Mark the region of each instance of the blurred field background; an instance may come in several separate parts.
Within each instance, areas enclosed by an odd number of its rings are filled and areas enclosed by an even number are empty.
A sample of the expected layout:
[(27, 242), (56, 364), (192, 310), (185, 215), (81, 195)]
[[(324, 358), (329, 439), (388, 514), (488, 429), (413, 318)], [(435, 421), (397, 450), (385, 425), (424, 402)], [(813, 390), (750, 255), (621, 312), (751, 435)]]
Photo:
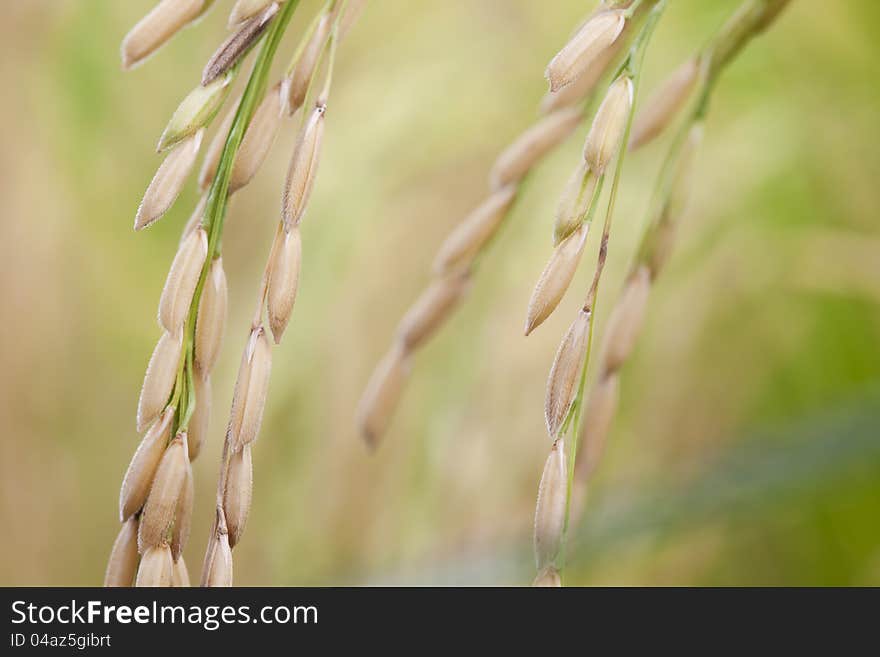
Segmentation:
[[(435, 342), (419, 355), (403, 405), (381, 449), (370, 456), (354, 433), (355, 402), (402, 313), (428, 279), (430, 260), (445, 234), (483, 196), (488, 168), (499, 150), (533, 120), (544, 87), (543, 67), (593, 4), (576, 0), (374, 0), (341, 49), (319, 180), (303, 226), (304, 260), (299, 297), (285, 341), (275, 352), (269, 405), (256, 450), (254, 505), (246, 535), (234, 554), (237, 585), (429, 584), (528, 584), (533, 576), (531, 526), (536, 488), (548, 447), (542, 412), (545, 381), (555, 351), (593, 271), (595, 234), (572, 292), (549, 321), (526, 340), (521, 331), (528, 297), (550, 253), (555, 200), (579, 155), (585, 128), (534, 174), (508, 224), (482, 264), (468, 301)], [(873, 0), (795, 0), (778, 25), (751, 46), (724, 77), (713, 103), (691, 211), (681, 228), (676, 255), (652, 296), (646, 332), (623, 375), (621, 412), (569, 557), (568, 584), (768, 585), (880, 585), (880, 229), (878, 220), (880, 5)], [(0, 331), (0, 521), (0, 585), (98, 585), (117, 527), (119, 482), (135, 447), (134, 412), (146, 362), (157, 338), (156, 303), (182, 227), (197, 198), (194, 180), (162, 222), (138, 235), (131, 228), (138, 201), (161, 159), (153, 152), (160, 130), (225, 33), (230, 0), (218, 0), (208, 16), (131, 74), (120, 72), (118, 49), (122, 36), (153, 4), (148, 0), (4, 0), (1, 65), (3, 146), (0, 150)], [(231, 310), (223, 353), (214, 376), (213, 436), (196, 463), (196, 511), (186, 558), (196, 581), (208, 534), (223, 429), (256, 290), (273, 231), (296, 123), (288, 123), (260, 174), (232, 203), (224, 241)], [(665, 148), (662, 142), (628, 158), (600, 309), (608, 311), (644, 221), (648, 196)], [(702, 43), (738, 2), (674, 1), (650, 47), (644, 92)], [(299, 31), (318, 4), (305, 1), (292, 26)], [(293, 29), (279, 54), (282, 67), (296, 45)]]

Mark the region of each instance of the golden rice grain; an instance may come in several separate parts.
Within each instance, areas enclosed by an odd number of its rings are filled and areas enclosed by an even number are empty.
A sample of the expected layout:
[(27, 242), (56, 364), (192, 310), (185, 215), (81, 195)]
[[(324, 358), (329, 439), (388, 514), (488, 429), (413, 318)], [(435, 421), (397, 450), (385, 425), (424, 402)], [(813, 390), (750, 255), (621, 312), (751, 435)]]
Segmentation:
[(188, 448), (188, 456), (191, 462), (197, 458), (208, 434), (212, 403), (212, 390), (210, 376), (203, 373), (197, 366), (194, 373), (194, 389), (196, 400), (196, 406), (189, 423), (188, 438), (187, 442)]
[(590, 67), (619, 37), (626, 23), (625, 13), (619, 9), (597, 13), (587, 22), (551, 61), (546, 70), (545, 76), (550, 83), (551, 91), (556, 91), (571, 83), (580, 76), (588, 71)]
[(659, 135), (672, 121), (690, 97), (699, 76), (699, 59), (692, 58), (683, 63), (658, 89), (646, 102), (642, 111), (637, 115), (632, 128), (629, 144), (629, 149), (635, 149), (648, 143)]
[(165, 542), (156, 546), (148, 548), (143, 555), (137, 572), (136, 587), (167, 587), (171, 586), (173, 563), (170, 549)]
[(619, 377), (618, 373), (612, 373), (596, 383), (588, 398), (584, 413), (584, 420), (580, 436), (580, 445), (576, 467), (578, 478), (584, 480), (591, 476), (599, 462), (604, 451), (618, 403), (619, 391)]
[(467, 289), (469, 281), (468, 271), (446, 275), (433, 281), (402, 318), (397, 331), (398, 339), (410, 352), (425, 343), (448, 318)]
[(554, 247), (576, 230), (584, 221), (592, 204), (598, 185), (598, 178), (590, 169), (586, 162), (581, 161), (567, 182), (556, 212), (554, 230)]
[(434, 263), (435, 274), (442, 275), (457, 269), (468, 269), (476, 256), (494, 235), (507, 213), (516, 195), (517, 187), (512, 184), (497, 190), (466, 217), (451, 233), (440, 248)]
[(373, 373), (358, 405), (357, 423), (361, 435), (369, 447), (375, 447), (387, 428), (402, 393), (405, 380), (410, 370), (408, 352), (399, 344), (395, 343), (391, 349), (379, 363)]
[(167, 447), (155, 475), (147, 500), (140, 518), (138, 541), (139, 549), (142, 554), (149, 548), (157, 546), (167, 539), (168, 533), (173, 523), (186, 480), (188, 461), (185, 444), (185, 434), (179, 434)]
[(545, 420), (550, 437), (557, 436), (571, 408), (577, 393), (583, 367), (589, 334), (591, 316), (589, 312), (581, 310), (567, 332), (558, 350), (549, 375), (545, 399)]
[(603, 366), (606, 372), (613, 372), (620, 368), (632, 352), (642, 327), (651, 286), (651, 275), (647, 266), (640, 266), (629, 278), (620, 297), (607, 322), (604, 347)]
[(587, 137), (584, 149), (584, 159), (597, 175), (603, 173), (607, 165), (617, 152), (623, 140), (632, 106), (634, 90), (632, 78), (625, 75), (618, 78), (609, 88), (608, 92), (599, 108)]
[(623, 39), (618, 39), (613, 45), (605, 50), (591, 62), (581, 75), (569, 84), (554, 92), (547, 92), (541, 102), (540, 110), (544, 115), (566, 107), (570, 107), (583, 101), (587, 96), (593, 92), (619, 53), (623, 44)]
[(233, 165), (229, 181), (229, 193), (233, 193), (250, 182), (262, 164), (275, 141), (282, 118), (281, 110), (280, 83), (272, 87), (255, 111), (250, 123), (244, 135)]
[(181, 330), (175, 335), (165, 331), (159, 340), (151, 356), (146, 372), (139, 399), (136, 421), (137, 431), (142, 432), (159, 415), (165, 406), (173, 389), (182, 352), (183, 336)]
[(186, 96), (175, 111), (160, 138), (157, 149), (160, 153), (194, 134), (211, 122), (228, 95), (234, 75), (234, 71), (222, 76), (205, 86), (199, 85)]
[(226, 523), (222, 509), (217, 509), (217, 521), (212, 538), (209, 544), (204, 563), (202, 575), (201, 585), (208, 587), (232, 587), (233, 575), (233, 564), (232, 553), (228, 538)]
[(257, 439), (265, 406), (271, 369), (271, 347), (264, 328), (260, 326), (252, 331), (244, 354), (236, 383), (228, 432), (232, 450), (236, 451)]
[(307, 205), (313, 188), (319, 162), (324, 129), (324, 117), (326, 109), (323, 104), (317, 104), (313, 110), (298, 138), (290, 163), (282, 197), (282, 219), (286, 230), (299, 223)]
[(190, 308), (195, 290), (197, 286), (208, 250), (208, 239), (206, 231), (201, 227), (197, 227), (181, 244), (171, 265), (160, 299), (158, 317), (160, 325), (170, 332), (175, 332), (181, 330)]
[(163, 0), (130, 30), (123, 40), (121, 48), (122, 68), (127, 70), (140, 63), (165, 43), (183, 27), (197, 18), (209, 7), (213, 0)]
[(213, 367), (220, 350), (225, 332), (228, 302), (228, 292), (227, 281), (221, 256), (217, 256), (213, 260), (203, 286), (196, 322), (194, 342), (194, 357), (197, 367), (205, 374), (209, 373)]
[(551, 258), (540, 277), (529, 303), (524, 335), (528, 335), (548, 317), (555, 310), (568, 288), (574, 276), (582, 254), (588, 230), (588, 224), (583, 224), (557, 246)]
[(130, 587), (134, 582), (137, 569), (139, 556), (137, 546), (138, 520), (133, 515), (124, 522), (114, 543), (105, 573), (104, 587)]
[(228, 528), (228, 539), (230, 547), (235, 547), (243, 534), (251, 506), (253, 486), (253, 475), (251, 449), (250, 445), (245, 445), (242, 449), (230, 455), (229, 466), (223, 500), (223, 506)]
[(304, 104), (310, 82), (320, 59), (322, 51), (329, 37), (332, 25), (332, 15), (324, 14), (319, 20), (289, 77), (285, 79), (282, 88), (287, 114), (291, 115)]
[(131, 517), (141, 509), (146, 501), (149, 491), (171, 435), (171, 426), (175, 413), (175, 409), (169, 405), (144, 436), (131, 461), (124, 477), (120, 493), (120, 519), (124, 521)]
[(582, 112), (576, 108), (564, 108), (545, 117), (527, 130), (503, 151), (496, 161), (490, 173), (490, 185), (493, 190), (498, 190), (520, 180), (535, 164), (573, 132), (583, 117)]
[(558, 555), (561, 546), (567, 500), (567, 473), (565, 446), (563, 439), (559, 438), (554, 442), (545, 464), (539, 488), (534, 527), (534, 545), (536, 564), (539, 571), (552, 564)]
[[(187, 454), (185, 460), (186, 465), (184, 482), (175, 512), (170, 545), (174, 562), (179, 560), (190, 535), (194, 498), (194, 482), (192, 468)], [(188, 453), (188, 439), (184, 446)]]
[(275, 343), (279, 343), (289, 321), (295, 301), (297, 293), (302, 253), (300, 230), (297, 226), (291, 226), (289, 231), (281, 231), (277, 233), (271, 256), (270, 271), (267, 293), (267, 311), (270, 326)]
[(204, 132), (200, 130), (177, 145), (165, 158), (157, 170), (146, 191), (136, 213), (134, 224), (135, 230), (140, 230), (150, 225), (163, 216), (173, 204), (179, 195), (195, 163)]

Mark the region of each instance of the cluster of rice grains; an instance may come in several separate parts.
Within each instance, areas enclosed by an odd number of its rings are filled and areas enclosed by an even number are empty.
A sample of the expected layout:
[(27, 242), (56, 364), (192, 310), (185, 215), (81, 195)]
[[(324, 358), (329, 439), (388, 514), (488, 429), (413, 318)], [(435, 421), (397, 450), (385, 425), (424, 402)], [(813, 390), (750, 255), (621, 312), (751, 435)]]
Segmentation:
[[(537, 569), (536, 586), (561, 586), (566, 536), (572, 509), (581, 505), (585, 484), (597, 464), (616, 408), (619, 370), (633, 350), (645, 312), (650, 288), (671, 250), (675, 225), (684, 211), (689, 184), (688, 174), (701, 139), (703, 121), (717, 76), (752, 37), (768, 27), (790, 0), (747, 0), (704, 48), (674, 71), (635, 118), (636, 91), (648, 42), (666, 6), (665, 0), (604, 0), (546, 67), (550, 90), (540, 105), (545, 116), (502, 153), (491, 172), (489, 195), (447, 238), (434, 261), (434, 280), (401, 321), (391, 348), (376, 368), (361, 399), (357, 423), (364, 439), (373, 447), (386, 430), (408, 374), (412, 354), (442, 325), (462, 298), (477, 261), (511, 208), (522, 180), (555, 147), (566, 140), (587, 116), (587, 105), (600, 92), (601, 101), (593, 117), (580, 160), (565, 185), (556, 210), (553, 237), (554, 250), (537, 283), (528, 306), (525, 327), (526, 336), (542, 324), (557, 307), (574, 279), (604, 188), (609, 189), (595, 271), (581, 307), (560, 345), (550, 371), (545, 400), (545, 422), (552, 442), (539, 487), (534, 527), (534, 547)], [(616, 196), (625, 152), (650, 142), (683, 115), (661, 172), (647, 228), (608, 323), (595, 382), (587, 396), (586, 384), (596, 300), (607, 256)]]
[[(565, 539), (571, 515), (577, 516), (584, 500), (585, 487), (600, 458), (616, 410), (620, 369), (632, 353), (643, 322), (651, 286), (671, 251), (675, 226), (684, 212), (691, 183), (690, 174), (703, 134), (703, 122), (717, 75), (749, 39), (767, 27), (789, 0), (747, 0), (703, 50), (680, 66), (654, 94), (633, 124), (634, 95), (647, 42), (666, 2), (626, 3), (630, 11), (638, 4), (653, 4), (652, 13), (646, 20), (596, 114), (584, 150), (584, 157), (565, 189), (556, 218), (556, 251), (541, 277), (529, 307), (526, 328), (527, 335), (555, 309), (573, 277), (585, 235), (608, 165), (617, 157), (595, 271), (583, 305), (561, 342), (549, 374), (545, 402), (545, 422), (553, 443), (540, 481), (534, 524), (534, 547), (537, 570), (535, 586), (560, 586), (564, 561)], [(661, 171), (646, 231), (625, 279), (622, 291), (607, 323), (596, 378), (584, 405), (587, 372), (592, 340), (592, 320), (607, 253), (616, 192), (622, 169), (624, 144), (631, 150), (648, 143), (664, 131), (681, 113), (685, 113)], [(622, 8), (618, 7), (594, 15), (551, 63), (547, 72), (551, 85), (570, 83), (572, 62), (596, 58), (610, 46)]]
[[(645, 10), (634, 7), (631, 11), (598, 12), (601, 36), (608, 44), (593, 60), (572, 53), (567, 61), (557, 61), (557, 80), (541, 104), (542, 117), (526, 130), (499, 155), (489, 174), (487, 196), (454, 229), (439, 248), (433, 263), (433, 280), (400, 321), (392, 345), (375, 369), (361, 398), (357, 415), (359, 431), (368, 445), (374, 448), (388, 428), (411, 368), (412, 354), (429, 340), (451, 315), (463, 298), (481, 256), (511, 211), (520, 188), (530, 172), (559, 145), (566, 141), (583, 121), (585, 100), (598, 84), (628, 35), (626, 15), (642, 16)], [(566, 250), (570, 252), (577, 239), (567, 240)]]
[[(200, 84), (184, 98), (160, 137), (158, 150), (167, 154), (143, 197), (134, 222), (137, 231), (157, 221), (174, 203), (194, 167), (207, 128), (222, 107), (247, 53), (263, 42), (242, 95), (227, 114), (207, 151), (197, 180), (203, 195), (184, 231), (159, 302), (158, 319), (162, 334), (150, 359), (137, 408), (137, 430), (144, 435), (126, 472), (120, 495), (121, 528), (110, 555), (104, 583), (108, 586), (188, 586), (190, 580), (182, 554), (188, 538), (193, 506), (193, 477), (191, 463), (198, 455), (207, 433), (211, 399), (211, 371), (221, 347), (227, 314), (227, 288), (220, 247), (228, 196), (248, 184), (266, 157), (284, 120), (302, 108), (302, 119), (283, 191), (279, 221), (262, 281), (237, 380), (223, 450), (214, 521), (202, 572), (201, 585), (227, 586), (232, 584), (232, 550), (242, 536), (250, 507), (252, 491), (251, 448), (259, 433), (271, 367), (271, 337), (278, 344), (290, 319), (298, 284), (301, 249), (300, 228), (317, 172), (336, 46), (365, 3), (361, 0), (328, 0), (308, 27), (283, 79), (271, 86), (267, 80), (273, 59), (299, 0), (237, 0), (228, 19), (231, 33), (206, 64)], [(213, 0), (163, 0), (126, 35), (122, 45), (123, 68), (134, 67), (210, 8)], [(312, 87), (323, 71), (323, 82), (314, 94)]]

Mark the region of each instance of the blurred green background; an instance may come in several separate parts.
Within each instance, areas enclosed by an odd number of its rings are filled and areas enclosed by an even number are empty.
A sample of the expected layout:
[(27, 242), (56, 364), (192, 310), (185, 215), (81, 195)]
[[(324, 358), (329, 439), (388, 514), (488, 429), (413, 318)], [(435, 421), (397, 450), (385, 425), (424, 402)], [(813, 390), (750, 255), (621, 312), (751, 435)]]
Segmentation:
[[(254, 453), (256, 491), (247, 533), (235, 553), (236, 584), (529, 584), (534, 574), (530, 548), (535, 492), (549, 444), (543, 424), (543, 392), (552, 357), (593, 271), (595, 236), (569, 298), (528, 340), (521, 332), (527, 300), (550, 252), (555, 201), (578, 156), (585, 128), (541, 166), (482, 265), (467, 303), (418, 360), (401, 408), (379, 452), (369, 455), (356, 436), (353, 417), (358, 397), (404, 310), (428, 280), (430, 261), (443, 236), (483, 197), (488, 169), (498, 151), (534, 119), (544, 87), (543, 67), (593, 5), (579, 0), (373, 0), (340, 51), (319, 179), (303, 228), (304, 260), (299, 297), (285, 341), (276, 351), (266, 420)], [(645, 335), (623, 374), (621, 411), (571, 551), (568, 584), (780, 585), (880, 584), (880, 230), (878, 226), (880, 3), (795, 0), (778, 25), (751, 46), (726, 74), (715, 97), (691, 206), (672, 263), (654, 290)], [(166, 121), (226, 32), (227, 0), (131, 74), (120, 72), (118, 49), (122, 36), (151, 6), (150, 0), (4, 0), (1, 67), (3, 141), (0, 153), (0, 291), (4, 320), (0, 325), (0, 490), (0, 585), (99, 585), (115, 533), (118, 485), (136, 444), (134, 413), (144, 368), (158, 334), (154, 310), (183, 225), (197, 198), (193, 182), (161, 223), (138, 235), (131, 230), (136, 205), (160, 161), (153, 148)], [(207, 539), (222, 435), (250, 313), (277, 216), (282, 182), (297, 123), (289, 122), (255, 181), (233, 199), (224, 243), (231, 307), (224, 350), (214, 375), (213, 435), (195, 466), (197, 496), (193, 532), (185, 557), (196, 580)], [(627, 159), (604, 289), (606, 312), (639, 236), (664, 146), (662, 141)], [(649, 48), (645, 91), (706, 39), (738, 3), (675, 0)], [(304, 2), (278, 58), (283, 66), (316, 2)]]

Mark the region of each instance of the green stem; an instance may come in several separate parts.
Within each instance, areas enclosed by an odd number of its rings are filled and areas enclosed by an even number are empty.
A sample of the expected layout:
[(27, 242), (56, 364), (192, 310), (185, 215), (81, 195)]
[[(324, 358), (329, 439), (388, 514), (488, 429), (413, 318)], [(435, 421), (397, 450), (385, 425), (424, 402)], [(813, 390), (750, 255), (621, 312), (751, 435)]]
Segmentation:
[(186, 429), (195, 409), (196, 401), (193, 370), (194, 352), (194, 336), (199, 304), (206, 279), (215, 258), (220, 252), (228, 199), (228, 189), (234, 161), (247, 128), (259, 103), (264, 96), (273, 59), (286, 29), (300, 0), (290, 0), (283, 5), (280, 13), (264, 37), (264, 44), (259, 53), (238, 107), (221, 155), (216, 173), (209, 189), (202, 224), (208, 234), (208, 252), (193, 297), (184, 330), (184, 353), (180, 363), (173, 399), (179, 400), (184, 407), (178, 409), (175, 431)]
[[(617, 194), (621, 177), (629, 135), (631, 130), (647, 44), (666, 6), (665, 0), (661, 0), (655, 4), (644, 26), (632, 46), (628, 55), (621, 68), (621, 73), (630, 76), (633, 81), (633, 100), (618, 155), (605, 219), (596, 270), (582, 310), (590, 315), (586, 350), (581, 375), (578, 392), (561, 433), (573, 427), (569, 448), (569, 454), (565, 518), (561, 545), (559, 571), (562, 576), (565, 563), (565, 548), (570, 520), (570, 511), (578, 444), (577, 430), (580, 425), (587, 374), (592, 350), (595, 310), (601, 277), (607, 257), (607, 250)], [(573, 418), (573, 422), (569, 423), (568, 418)]]
[[(680, 128), (662, 166), (652, 206), (658, 208), (651, 223), (646, 229), (632, 268), (649, 261), (657, 245), (655, 238), (663, 222), (669, 220), (666, 209), (683, 148), (692, 127), (705, 118), (712, 92), (720, 74), (749, 41), (766, 29), (791, 0), (747, 0), (698, 56), (703, 67), (696, 101), (688, 118)], [(586, 356), (574, 410), (574, 431), (579, 433), (587, 371), (592, 343), (593, 322), (591, 317)], [(570, 506), (579, 436), (574, 436), (569, 467), (568, 495), (563, 543), (568, 531)], [(589, 307), (590, 312), (595, 312), (595, 295)], [(619, 176), (620, 159), (617, 166)]]

